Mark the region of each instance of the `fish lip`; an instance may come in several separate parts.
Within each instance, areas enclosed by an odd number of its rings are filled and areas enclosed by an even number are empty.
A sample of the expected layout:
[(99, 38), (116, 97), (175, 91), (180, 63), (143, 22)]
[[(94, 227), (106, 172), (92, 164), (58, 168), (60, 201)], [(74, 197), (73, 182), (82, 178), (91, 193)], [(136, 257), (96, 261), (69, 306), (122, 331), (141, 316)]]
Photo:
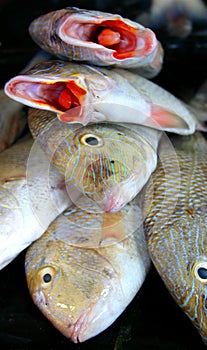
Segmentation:
[(92, 307), (94, 304), (94, 302), (92, 302), (87, 309), (83, 312), (81, 314), (75, 322), (75, 323), (69, 325), (70, 334), (69, 336), (72, 342), (76, 343), (85, 341), (87, 339), (84, 335), (84, 331), (85, 331), (87, 327), (88, 316), (92, 309)]

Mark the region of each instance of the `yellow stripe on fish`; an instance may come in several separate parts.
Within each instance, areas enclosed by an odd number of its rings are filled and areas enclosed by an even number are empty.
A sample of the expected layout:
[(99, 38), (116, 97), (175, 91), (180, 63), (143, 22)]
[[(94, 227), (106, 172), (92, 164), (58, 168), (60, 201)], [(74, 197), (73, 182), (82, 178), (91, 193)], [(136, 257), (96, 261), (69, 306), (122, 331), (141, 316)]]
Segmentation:
[(5, 93), (11, 98), (29, 106), (55, 112), (60, 120), (67, 123), (80, 123), (84, 125), (93, 122), (101, 122), (105, 121), (118, 123), (122, 122), (138, 124), (152, 127), (161, 130), (182, 134), (191, 134), (195, 131), (197, 124), (196, 117), (184, 103), (162, 88), (146, 79), (125, 70), (97, 68), (58, 60), (54, 60), (41, 63), (35, 66), (30, 70), (9, 80), (5, 86)]
[(151, 257), (154, 264), (169, 291), (178, 304), (187, 315), (198, 330), (205, 344), (207, 344), (207, 143), (203, 136), (198, 132), (193, 135), (185, 137), (175, 136), (172, 139), (177, 156), (166, 146), (165, 140), (161, 140), (159, 156), (161, 156), (161, 160), (146, 187), (143, 203), (145, 219), (144, 226), (148, 241), (148, 246)]
[(51, 12), (41, 16), (33, 21), (28, 28), (31, 36), (38, 45), (45, 50), (62, 58), (77, 61), (86, 61), (92, 64), (104, 66), (112, 65), (124, 68), (136, 68), (140, 74), (149, 77), (153, 77), (158, 74), (162, 67), (163, 55), (163, 50), (153, 31), (139, 24), (128, 19), (124, 18), (117, 14), (113, 14), (97, 11), (85, 10), (71, 7)]
[[(93, 205), (87, 212), (79, 208), (72, 206), (57, 218), (41, 238), (31, 245), (26, 254), (25, 267), (28, 286), (32, 299), (42, 312), (63, 335), (69, 338), (74, 342), (82, 342), (96, 335), (108, 327), (121, 314), (140, 288), (149, 269), (150, 261), (143, 230), (141, 214), (139, 206), (133, 201), (119, 212), (106, 214), (96, 212), (97, 208)], [(85, 199), (80, 198), (80, 206)]]
[(157, 147), (160, 136), (160, 132), (155, 130), (128, 124), (126, 126), (115, 124), (98, 123), (89, 125), (84, 127), (76, 124), (68, 125), (59, 121), (53, 113), (30, 108), (28, 117), (31, 132), (48, 156), (52, 164), (56, 166), (61, 173), (65, 178), (69, 195), (71, 186), (98, 203), (103, 210), (107, 212), (116, 211), (120, 209), (128, 202), (136, 196), (142, 188), (155, 168), (157, 163)]

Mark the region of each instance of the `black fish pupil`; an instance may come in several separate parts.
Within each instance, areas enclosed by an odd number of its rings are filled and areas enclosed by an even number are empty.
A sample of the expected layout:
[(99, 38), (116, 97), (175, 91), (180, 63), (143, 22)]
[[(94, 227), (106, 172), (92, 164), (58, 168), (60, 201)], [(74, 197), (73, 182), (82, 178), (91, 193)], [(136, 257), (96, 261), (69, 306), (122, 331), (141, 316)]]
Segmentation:
[(199, 268), (197, 272), (199, 277), (202, 279), (206, 279), (207, 281), (207, 269), (205, 268)]
[(51, 281), (52, 277), (49, 273), (48, 273), (44, 275), (43, 278), (43, 279), (45, 283), (49, 283)]
[(86, 143), (93, 146), (96, 145), (98, 145), (98, 141), (97, 138), (93, 137), (89, 136), (91, 137), (87, 137), (85, 140)]

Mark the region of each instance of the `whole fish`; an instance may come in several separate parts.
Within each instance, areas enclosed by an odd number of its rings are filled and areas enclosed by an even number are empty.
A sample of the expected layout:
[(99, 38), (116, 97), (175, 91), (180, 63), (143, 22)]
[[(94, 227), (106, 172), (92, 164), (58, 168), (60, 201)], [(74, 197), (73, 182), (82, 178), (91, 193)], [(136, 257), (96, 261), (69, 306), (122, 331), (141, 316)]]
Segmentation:
[(157, 270), (174, 299), (190, 319), (200, 334), (205, 344), (207, 345), (207, 143), (203, 136), (198, 132), (193, 135), (184, 137), (173, 135), (172, 140), (177, 156), (166, 144), (165, 140), (161, 139), (159, 157), (160, 155), (160, 161), (145, 189), (145, 194), (143, 202), (144, 227), (148, 242), (148, 246), (151, 258)]
[[(0, 91), (0, 152), (4, 150), (14, 142), (17, 138), (21, 136), (25, 128), (27, 121), (25, 114), (23, 110), (24, 105), (11, 99), (6, 95), (3, 88)], [(40, 50), (28, 63), (21, 72), (22, 73), (32, 67), (39, 62), (49, 59), (49, 54)]]
[(99, 68), (56, 60), (40, 63), (24, 74), (15, 77), (8, 81), (5, 87), (5, 93), (11, 98), (29, 106), (55, 112), (60, 120), (67, 123), (80, 123), (85, 125), (91, 122), (101, 122), (105, 121), (114, 122), (122, 122), (138, 124), (181, 134), (190, 134), (195, 131), (197, 124), (195, 116), (184, 103), (162, 88), (146, 79), (122, 69), (109, 69)]
[(29, 27), (29, 32), (34, 41), (44, 50), (56, 55), (62, 59), (67, 59), (77, 61), (86, 61), (92, 64), (103, 66), (113, 65), (123, 68), (135, 68), (142, 75), (149, 77), (153, 77), (159, 73), (162, 67), (163, 57), (163, 49), (152, 30), (119, 15), (96, 11), (81, 9), (73, 7), (68, 7), (63, 9), (54, 11), (41, 16), (33, 21)]
[(33, 146), (33, 139), (26, 137), (0, 154), (0, 270), (11, 262), (15, 257), (33, 241), (41, 236), (51, 222), (70, 204), (70, 200), (65, 189), (64, 180), (54, 168), (50, 169), (50, 165), (45, 155), (37, 145)]
[[(70, 207), (53, 222), (43, 236), (31, 245), (26, 254), (25, 266), (27, 282), (32, 299), (42, 312), (63, 335), (69, 338), (74, 342), (82, 342), (98, 334), (108, 327), (124, 310), (139, 290), (145, 278), (150, 266), (150, 261), (142, 225), (141, 211), (138, 205), (133, 201), (119, 212), (106, 214), (100, 213), (94, 205), (86, 211), (75, 206)], [(84, 201), (81, 197), (81, 206)]]
[(84, 127), (79, 124), (68, 125), (59, 121), (54, 113), (46, 111), (30, 108), (28, 115), (29, 126), (34, 138), (48, 156), (51, 163), (57, 167), (60, 172), (64, 177), (68, 192), (69, 194), (74, 189), (85, 195), (93, 200), (106, 212), (110, 212), (119, 210), (137, 195), (146, 183), (157, 164), (157, 148), (161, 134), (159, 130), (128, 124), (123, 125), (102, 123), (90, 124)]

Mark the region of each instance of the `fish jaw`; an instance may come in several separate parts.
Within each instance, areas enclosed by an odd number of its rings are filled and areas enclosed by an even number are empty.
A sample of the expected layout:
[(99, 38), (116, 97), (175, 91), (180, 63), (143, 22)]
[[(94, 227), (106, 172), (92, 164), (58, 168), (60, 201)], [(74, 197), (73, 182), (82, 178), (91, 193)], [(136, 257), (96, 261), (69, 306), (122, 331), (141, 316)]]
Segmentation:
[(146, 157), (148, 160), (147, 166), (143, 166), (143, 167), (136, 170), (125, 180), (118, 184), (114, 186), (113, 190), (109, 193), (104, 202), (104, 210), (106, 213), (115, 212), (120, 210), (138, 194), (142, 189), (149, 179), (150, 176), (155, 169), (157, 164), (157, 157), (155, 153), (153, 154), (149, 151), (149, 157), (147, 154)]

